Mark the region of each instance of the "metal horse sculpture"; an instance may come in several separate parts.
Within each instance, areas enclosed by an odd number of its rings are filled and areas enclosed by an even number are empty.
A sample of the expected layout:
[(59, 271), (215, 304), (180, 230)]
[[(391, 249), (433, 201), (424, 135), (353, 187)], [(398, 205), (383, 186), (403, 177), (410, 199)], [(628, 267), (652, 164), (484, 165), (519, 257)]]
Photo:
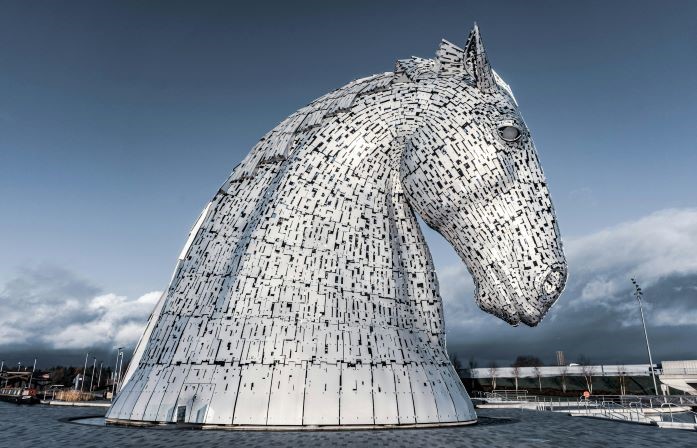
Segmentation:
[(477, 420), (471, 402), (448, 358), (445, 347), (442, 303), (433, 262), (416, 218), (416, 213), (451, 243), (466, 264), (476, 284), (478, 306), (512, 324), (536, 325), (561, 293), (566, 277), (565, 261), (552, 205), (535, 149), (511, 91), (490, 67), (476, 25), (464, 49), (443, 40), (435, 59), (398, 60), (395, 71), (357, 80), (320, 98), (293, 114), (264, 136), (229, 177), (199, 217), (180, 256), (171, 284), (158, 304), (138, 347), (123, 386), (107, 416), (110, 423), (176, 422), (244, 428), (322, 428), (467, 424)]

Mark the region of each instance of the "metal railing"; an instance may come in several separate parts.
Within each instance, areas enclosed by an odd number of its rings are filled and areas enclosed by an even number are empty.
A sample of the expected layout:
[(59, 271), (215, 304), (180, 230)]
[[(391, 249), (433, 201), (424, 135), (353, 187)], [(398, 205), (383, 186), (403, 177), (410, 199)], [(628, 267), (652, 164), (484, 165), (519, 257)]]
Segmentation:
[(496, 389), (491, 392), (486, 393), (490, 399), (497, 399), (500, 401), (528, 401), (534, 398), (534, 396), (528, 395), (528, 391), (522, 389), (516, 390), (500, 389)]
[(645, 415), (643, 406), (641, 401), (633, 401), (625, 399), (616, 400), (614, 397), (601, 396), (599, 397), (579, 398), (575, 415), (584, 415), (589, 417), (604, 418), (612, 420), (649, 424), (654, 422)]
[(669, 422), (674, 425), (694, 425), (697, 430), (697, 413), (690, 409), (697, 401), (697, 397), (688, 396), (636, 395), (600, 395), (587, 398), (570, 399), (561, 397), (544, 397), (532, 395), (528, 395), (527, 390), (495, 390), (491, 392), (474, 392), (473, 397), (492, 404), (503, 403), (508, 403), (514, 407), (519, 403), (521, 408), (533, 406), (535, 410), (546, 411), (568, 412), (573, 415), (577, 415), (644, 424), (658, 424), (658, 422)]

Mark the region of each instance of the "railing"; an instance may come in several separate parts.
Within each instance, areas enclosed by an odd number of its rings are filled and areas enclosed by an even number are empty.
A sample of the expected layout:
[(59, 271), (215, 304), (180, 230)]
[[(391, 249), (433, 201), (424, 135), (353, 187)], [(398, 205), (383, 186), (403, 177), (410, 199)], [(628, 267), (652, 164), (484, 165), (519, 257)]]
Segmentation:
[(527, 394), (527, 390), (495, 390), (491, 392), (474, 392), (473, 397), (492, 403), (508, 403), (514, 407), (518, 404), (522, 407), (533, 408), (540, 411), (560, 411), (569, 412), (578, 415), (645, 424), (658, 424), (658, 422), (669, 422), (674, 425), (697, 425), (697, 413), (688, 408), (697, 402), (697, 397), (687, 396), (650, 396), (628, 395), (601, 395), (569, 400), (561, 397), (541, 397)]
[(536, 409), (542, 411), (576, 406), (576, 400), (570, 400), (559, 397), (544, 397), (533, 395), (528, 395), (527, 390), (495, 390), (491, 392), (475, 391), (472, 398), (483, 400), (492, 403), (510, 403), (508, 404), (518, 403), (525, 405), (533, 404)]
[[(690, 423), (695, 425), (695, 429), (697, 429), (697, 412), (690, 410), (685, 410), (685, 406), (680, 406), (670, 402), (666, 402), (661, 404), (660, 408), (662, 412), (659, 413), (660, 421), (664, 422), (668, 422), (666, 415), (670, 418), (670, 423)], [(667, 408), (669, 412), (663, 412)]]
[(697, 396), (687, 395), (599, 395), (595, 396), (591, 399), (598, 400), (612, 401), (622, 403), (626, 403), (638, 401), (645, 407), (653, 408), (654, 407), (659, 407), (664, 403), (670, 403), (681, 406), (697, 406)]
[(479, 398), (498, 401), (530, 401), (536, 398), (535, 396), (528, 395), (527, 390), (510, 390), (505, 389), (501, 390), (494, 390), (490, 392), (479, 392)]
[(597, 408), (599, 411), (596, 416), (600, 416), (608, 419), (649, 424), (653, 422), (644, 414), (642, 403), (638, 401), (617, 400), (603, 396), (600, 401), (591, 399), (579, 399), (597, 403)]

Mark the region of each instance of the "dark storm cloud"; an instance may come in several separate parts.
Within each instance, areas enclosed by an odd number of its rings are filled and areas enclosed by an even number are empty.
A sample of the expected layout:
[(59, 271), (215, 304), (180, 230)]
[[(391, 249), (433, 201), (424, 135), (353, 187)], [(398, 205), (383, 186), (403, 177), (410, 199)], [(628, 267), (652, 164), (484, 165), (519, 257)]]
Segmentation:
[(463, 268), (453, 267), (444, 271), (443, 292), (446, 303), (449, 350), (464, 358), (473, 357), (484, 363), (494, 360), (502, 364), (511, 362), (517, 355), (532, 354), (551, 362), (556, 350), (563, 350), (571, 361), (583, 355), (596, 362), (611, 363), (646, 362), (646, 351), (637, 303), (632, 294), (631, 277), (635, 277), (643, 285), (645, 310), (655, 361), (675, 359), (697, 358), (697, 277), (697, 210), (686, 209), (664, 211), (581, 238), (570, 241), (566, 245), (570, 271), (570, 280), (564, 293), (544, 322), (535, 328), (512, 327), (480, 312), (472, 302), (471, 283)]

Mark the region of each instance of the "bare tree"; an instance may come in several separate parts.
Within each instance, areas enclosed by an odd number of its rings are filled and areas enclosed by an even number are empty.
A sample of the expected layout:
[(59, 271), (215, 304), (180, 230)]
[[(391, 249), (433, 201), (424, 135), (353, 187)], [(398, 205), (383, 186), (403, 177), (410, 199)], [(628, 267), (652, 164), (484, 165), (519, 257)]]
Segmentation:
[(518, 390), (518, 379), (519, 381), (521, 371), (519, 366), (514, 366), (511, 368), (514, 378), (515, 383), (515, 387), (516, 393)]
[(533, 366), (533, 371), (538, 380), (538, 388), (540, 392), (541, 390), (541, 382), (542, 372), (540, 366)]
[(565, 366), (560, 366), (559, 371), (561, 379), (562, 387), (563, 392), (566, 393), (567, 387), (566, 381), (568, 372), (568, 366), (563, 365)]
[(594, 373), (594, 366), (591, 365), (591, 361), (587, 358), (582, 355), (579, 359), (579, 363), (582, 369), (582, 374), (585, 380), (587, 387), (588, 392), (592, 394), (593, 390), (592, 378)]
[(624, 365), (620, 365), (619, 367), (618, 365), (618, 371), (620, 390), (620, 395), (626, 395), (626, 368)]
[(498, 372), (498, 368), (497, 363), (492, 361), (489, 365), (488, 372), (491, 379), (492, 389), (492, 391), (496, 389), (496, 380)]

